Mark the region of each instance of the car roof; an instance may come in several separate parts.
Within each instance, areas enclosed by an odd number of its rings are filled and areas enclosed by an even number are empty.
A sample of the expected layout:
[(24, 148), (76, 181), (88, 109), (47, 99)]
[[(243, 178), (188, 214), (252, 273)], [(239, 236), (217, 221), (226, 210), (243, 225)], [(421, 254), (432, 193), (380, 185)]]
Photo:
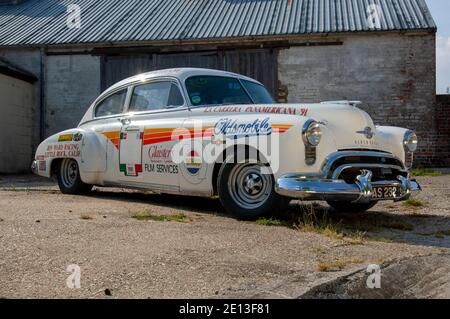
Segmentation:
[(171, 77), (178, 78), (182, 83), (188, 78), (194, 76), (220, 76), (235, 77), (241, 79), (250, 81), (261, 84), (261, 83), (251, 78), (238, 74), (226, 71), (202, 68), (173, 68), (169, 69), (165, 69), (144, 73), (127, 78), (117, 83), (110, 87), (101, 94), (103, 95), (118, 88), (133, 82), (150, 80), (150, 79), (162, 77)]

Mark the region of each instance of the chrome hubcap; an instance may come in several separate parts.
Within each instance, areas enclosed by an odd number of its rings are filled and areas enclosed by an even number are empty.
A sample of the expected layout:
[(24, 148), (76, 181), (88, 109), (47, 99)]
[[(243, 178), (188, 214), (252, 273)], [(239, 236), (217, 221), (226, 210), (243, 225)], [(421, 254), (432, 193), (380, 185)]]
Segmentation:
[(70, 188), (74, 186), (78, 177), (78, 165), (76, 161), (72, 159), (64, 159), (61, 166), (61, 173), (60, 171), (62, 183), (65, 187)]
[(245, 191), (250, 195), (255, 195), (262, 191), (263, 186), (263, 182), (262, 177), (258, 175), (253, 173), (248, 175), (247, 175), (244, 180), (244, 184), (243, 186)]
[(228, 182), (228, 189), (231, 196), (236, 203), (241, 207), (247, 209), (254, 209), (263, 205), (267, 200), (270, 195), (273, 188), (273, 182), (271, 176), (266, 174), (261, 174), (261, 168), (264, 166), (252, 164), (241, 164), (233, 167)]

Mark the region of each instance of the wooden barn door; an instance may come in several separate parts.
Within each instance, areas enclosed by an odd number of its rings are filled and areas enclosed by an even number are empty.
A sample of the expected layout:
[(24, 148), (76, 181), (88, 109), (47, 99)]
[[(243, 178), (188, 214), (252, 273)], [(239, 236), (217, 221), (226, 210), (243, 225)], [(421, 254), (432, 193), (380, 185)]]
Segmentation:
[(217, 51), (165, 54), (150, 54), (128, 55), (103, 56), (102, 61), (102, 88), (103, 90), (117, 82), (131, 76), (150, 71), (169, 68), (188, 67), (194, 67), (216, 69), (234, 72), (245, 75), (258, 80), (266, 86), (274, 97), (277, 92), (277, 75), (278, 71), (277, 58), (277, 50), (271, 49), (266, 49), (256, 50), (221, 50)]

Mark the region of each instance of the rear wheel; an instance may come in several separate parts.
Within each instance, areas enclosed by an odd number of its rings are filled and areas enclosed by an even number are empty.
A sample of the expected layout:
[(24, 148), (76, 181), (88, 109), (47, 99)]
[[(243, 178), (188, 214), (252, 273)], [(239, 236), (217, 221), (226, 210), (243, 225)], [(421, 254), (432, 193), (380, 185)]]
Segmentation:
[(361, 213), (366, 211), (374, 207), (378, 202), (376, 201), (371, 202), (367, 203), (356, 203), (337, 201), (327, 201), (328, 204), (337, 211), (339, 212), (346, 213)]
[(80, 176), (78, 164), (74, 159), (63, 159), (59, 164), (57, 174), (58, 184), (60, 189), (62, 193), (67, 194), (84, 194), (90, 191), (94, 186), (83, 183)]
[(264, 174), (261, 169), (264, 165), (257, 163), (240, 163), (238, 164), (224, 163), (219, 172), (217, 185), (218, 195), (223, 206), (227, 212), (241, 219), (256, 219), (263, 216), (270, 215), (275, 215), (287, 207), (289, 200), (277, 194), (274, 189), (274, 178), (272, 174)]

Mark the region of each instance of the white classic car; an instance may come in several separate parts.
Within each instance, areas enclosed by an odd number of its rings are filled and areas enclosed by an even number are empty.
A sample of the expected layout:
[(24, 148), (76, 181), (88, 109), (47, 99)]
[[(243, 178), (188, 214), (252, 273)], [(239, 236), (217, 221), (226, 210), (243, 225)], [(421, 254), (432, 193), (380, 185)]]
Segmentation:
[(358, 102), (339, 101), (314, 104), (276, 104), (262, 84), (248, 77), (228, 72), (207, 69), (179, 68), (146, 73), (123, 80), (103, 92), (89, 108), (77, 128), (68, 130), (49, 137), (38, 147), (32, 169), (36, 174), (47, 177), (56, 176), (61, 191), (66, 194), (76, 194), (88, 192), (93, 185), (129, 187), (150, 190), (154, 192), (201, 196), (218, 196), (226, 211), (245, 220), (280, 211), (291, 199), (327, 201), (334, 209), (355, 212), (368, 210), (381, 200), (403, 201), (420, 190), (420, 186), (411, 176), (410, 170), (417, 145), (417, 135), (408, 129), (375, 125), (369, 115), (357, 107)]

